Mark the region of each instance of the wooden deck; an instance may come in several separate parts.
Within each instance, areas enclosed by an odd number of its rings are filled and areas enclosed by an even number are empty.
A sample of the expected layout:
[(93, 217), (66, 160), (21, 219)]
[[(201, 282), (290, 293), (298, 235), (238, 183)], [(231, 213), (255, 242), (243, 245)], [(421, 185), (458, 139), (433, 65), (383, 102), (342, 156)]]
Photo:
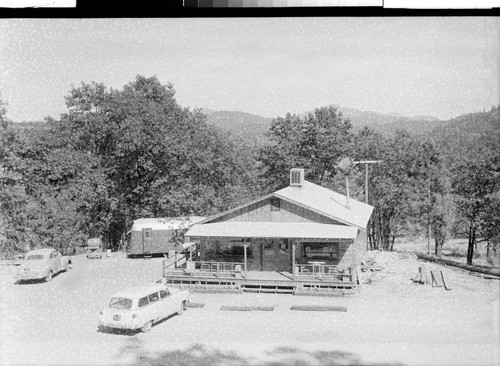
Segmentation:
[(170, 286), (189, 289), (193, 291), (208, 292), (230, 292), (237, 293), (246, 292), (269, 293), (288, 293), (300, 295), (304, 294), (317, 295), (343, 296), (351, 292), (355, 285), (354, 283), (348, 280), (351, 276), (347, 276), (341, 280), (332, 277), (320, 278), (309, 275), (297, 275), (294, 277), (292, 273), (286, 272), (278, 272), (252, 271), (232, 273), (201, 271), (186, 271), (186, 268), (169, 268), (164, 271), (164, 276), (163, 281)]

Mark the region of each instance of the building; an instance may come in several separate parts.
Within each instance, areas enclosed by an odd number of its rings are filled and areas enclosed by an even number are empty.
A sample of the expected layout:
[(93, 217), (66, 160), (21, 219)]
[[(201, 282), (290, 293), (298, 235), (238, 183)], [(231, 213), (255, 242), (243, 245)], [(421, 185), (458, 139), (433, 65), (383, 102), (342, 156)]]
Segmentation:
[(290, 173), (290, 186), (243, 205), (204, 219), (191, 227), (185, 235), (187, 241), (199, 243), (199, 258), (201, 262), (220, 263), (219, 268), (223, 268), (225, 263), (239, 263), (244, 271), (274, 271), (299, 275), (310, 275), (340, 278), (339, 274), (350, 273), (349, 281), (357, 281), (357, 268), (366, 249), (366, 229), (373, 207), (305, 180), (303, 169), (292, 169)]

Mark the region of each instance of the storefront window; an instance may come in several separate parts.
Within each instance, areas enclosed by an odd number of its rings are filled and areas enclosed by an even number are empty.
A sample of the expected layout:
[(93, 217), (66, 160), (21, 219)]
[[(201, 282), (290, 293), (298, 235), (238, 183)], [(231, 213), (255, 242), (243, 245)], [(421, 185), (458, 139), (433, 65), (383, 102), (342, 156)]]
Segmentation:
[(338, 243), (334, 242), (302, 242), (303, 256), (309, 260), (317, 260), (334, 261), (338, 261), (339, 257), (339, 247)]

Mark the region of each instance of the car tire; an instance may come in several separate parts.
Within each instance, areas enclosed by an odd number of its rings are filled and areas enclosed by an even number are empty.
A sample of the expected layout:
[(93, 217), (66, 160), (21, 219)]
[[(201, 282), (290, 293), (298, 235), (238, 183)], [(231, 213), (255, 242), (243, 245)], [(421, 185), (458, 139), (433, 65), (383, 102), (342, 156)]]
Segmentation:
[(52, 279), (52, 271), (49, 271), (49, 272), (45, 279), (45, 282), (50, 282)]
[(184, 311), (185, 305), (185, 301), (182, 301), (180, 305), (179, 310), (177, 312), (178, 315), (182, 315)]
[(151, 321), (153, 320), (149, 321), (141, 328), (141, 332), (146, 333), (150, 331), (152, 327), (153, 321)]

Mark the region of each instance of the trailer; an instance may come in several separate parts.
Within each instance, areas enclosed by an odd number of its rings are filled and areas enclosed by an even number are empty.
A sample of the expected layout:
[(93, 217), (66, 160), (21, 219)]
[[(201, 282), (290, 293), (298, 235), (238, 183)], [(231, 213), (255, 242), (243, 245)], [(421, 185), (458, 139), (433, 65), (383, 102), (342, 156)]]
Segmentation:
[(134, 221), (131, 230), (127, 233), (129, 244), (127, 247), (127, 256), (132, 257), (139, 256), (150, 257), (155, 254), (164, 254), (183, 251), (184, 234), (190, 227), (198, 222), (202, 221), (206, 217), (196, 216), (188, 216), (190, 217), (164, 218), (142, 218)]

